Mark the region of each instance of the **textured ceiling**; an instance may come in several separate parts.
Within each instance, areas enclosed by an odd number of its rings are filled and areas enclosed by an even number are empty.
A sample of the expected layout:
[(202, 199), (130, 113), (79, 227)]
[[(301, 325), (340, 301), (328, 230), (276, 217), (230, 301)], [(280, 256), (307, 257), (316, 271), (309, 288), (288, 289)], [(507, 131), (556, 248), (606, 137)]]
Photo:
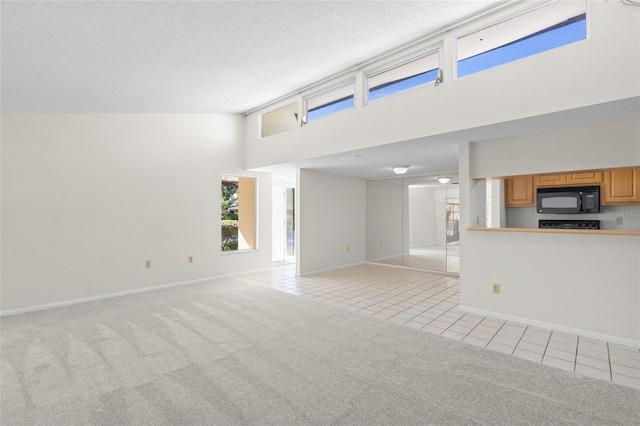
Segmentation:
[(324, 77), (347, 69), (396, 46), (416, 38), (500, 1), (468, 0), (440, 0), (436, 1), (203, 1), (196, 2), (144, 1), (28, 1), (1, 1), (1, 106), (3, 112), (65, 112), (96, 113), (119, 112), (182, 113), (243, 112), (295, 91)]

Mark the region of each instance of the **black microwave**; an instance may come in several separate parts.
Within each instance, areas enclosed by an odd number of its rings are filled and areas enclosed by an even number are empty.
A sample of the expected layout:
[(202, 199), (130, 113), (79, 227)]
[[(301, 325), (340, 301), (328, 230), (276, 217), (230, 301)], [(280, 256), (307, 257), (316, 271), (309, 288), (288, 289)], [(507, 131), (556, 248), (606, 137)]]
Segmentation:
[(537, 188), (537, 212), (542, 213), (565, 214), (600, 213), (600, 186), (584, 186), (580, 187), (561, 187)]

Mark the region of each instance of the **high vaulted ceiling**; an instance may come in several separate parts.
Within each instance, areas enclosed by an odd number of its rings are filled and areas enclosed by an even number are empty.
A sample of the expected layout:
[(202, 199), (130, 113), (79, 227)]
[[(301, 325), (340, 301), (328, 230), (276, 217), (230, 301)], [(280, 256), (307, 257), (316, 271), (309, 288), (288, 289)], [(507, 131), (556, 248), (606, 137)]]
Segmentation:
[(435, 1), (56, 1), (1, 1), (1, 106), (3, 112), (86, 113), (209, 113), (218, 112), (241, 113), (293, 92), (325, 77), (350, 68), (386, 51), (502, 1), (476, 0), (439, 0)]

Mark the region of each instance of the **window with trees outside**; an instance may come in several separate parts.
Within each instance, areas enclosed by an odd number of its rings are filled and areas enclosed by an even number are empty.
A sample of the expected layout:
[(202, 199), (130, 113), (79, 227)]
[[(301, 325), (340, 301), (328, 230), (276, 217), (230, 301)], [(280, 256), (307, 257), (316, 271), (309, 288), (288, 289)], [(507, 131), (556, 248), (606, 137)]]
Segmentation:
[(256, 249), (256, 178), (233, 176), (226, 175), (222, 176), (221, 187), (221, 248), (223, 252), (227, 252)]

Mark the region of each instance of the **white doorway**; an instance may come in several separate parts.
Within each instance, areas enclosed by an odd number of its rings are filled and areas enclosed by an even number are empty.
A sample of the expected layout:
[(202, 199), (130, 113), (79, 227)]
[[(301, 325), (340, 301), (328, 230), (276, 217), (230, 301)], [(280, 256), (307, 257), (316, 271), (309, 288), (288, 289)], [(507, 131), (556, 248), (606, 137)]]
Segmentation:
[(272, 262), (295, 262), (295, 229), (294, 216), (295, 194), (294, 188), (282, 186), (272, 186)]

